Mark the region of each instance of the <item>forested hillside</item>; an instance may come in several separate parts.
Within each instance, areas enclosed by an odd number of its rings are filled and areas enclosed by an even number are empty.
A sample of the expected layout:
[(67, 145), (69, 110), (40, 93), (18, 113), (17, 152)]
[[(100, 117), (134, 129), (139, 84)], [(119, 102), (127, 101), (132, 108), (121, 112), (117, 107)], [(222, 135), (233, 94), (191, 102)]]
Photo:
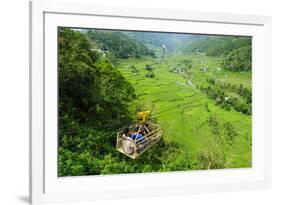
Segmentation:
[(223, 58), (222, 67), (234, 71), (247, 71), (251, 70), (251, 38), (245, 37), (226, 37), (213, 36), (196, 41), (186, 47), (183, 51), (185, 53), (190, 53), (197, 52), (204, 53), (208, 56), (221, 57)]
[[(94, 171), (87, 171), (87, 160), (94, 162), (97, 160), (98, 156), (93, 159), (93, 147), (96, 146), (95, 152), (101, 153), (105, 152), (106, 148), (111, 149), (113, 145), (113, 139), (109, 138), (111, 134), (112, 130), (118, 129), (122, 124), (126, 124), (131, 120), (127, 108), (127, 103), (134, 98), (134, 90), (130, 83), (127, 82), (117, 69), (113, 67), (106, 57), (102, 57), (100, 53), (94, 51), (92, 46), (85, 36), (78, 32), (68, 29), (60, 29), (59, 32), (59, 126), (60, 133), (59, 138), (59, 151), (60, 175), (80, 175), (90, 173), (97, 173)], [(99, 144), (104, 144), (103, 150), (99, 150)]]
[(226, 55), (232, 51), (232, 50), (246, 46), (250, 46), (252, 41), (248, 38), (244, 37), (230, 37), (224, 36), (226, 37), (218, 36), (208, 36), (210, 37), (197, 41), (194, 42), (185, 49), (185, 52), (199, 52), (206, 53), (206, 55), (220, 57), (218, 56)]
[(142, 42), (134, 40), (127, 35), (121, 32), (107, 31), (100, 30), (98, 31), (94, 30), (90, 30), (85, 34), (93, 41), (91, 42), (96, 43), (96, 46), (100, 48), (102, 51), (107, 52), (111, 52), (115, 57), (120, 58), (128, 58), (132, 57), (139, 58), (143, 56), (152, 56), (153, 58), (154, 54), (153, 51), (147, 48)]

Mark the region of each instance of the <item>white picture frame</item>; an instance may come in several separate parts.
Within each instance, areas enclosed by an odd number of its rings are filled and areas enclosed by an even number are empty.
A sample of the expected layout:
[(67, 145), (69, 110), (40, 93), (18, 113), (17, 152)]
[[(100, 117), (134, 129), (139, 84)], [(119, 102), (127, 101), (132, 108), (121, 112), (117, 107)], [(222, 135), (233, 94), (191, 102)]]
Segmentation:
[[(115, 7), (111, 7), (87, 4), (40, 1), (30, 2), (30, 203), (39, 204), (55, 202), (68, 202), (92, 200), (171, 195), (225, 191), (235, 191), (266, 188), (271, 187), (271, 18), (264, 16), (195, 12), (180, 10), (171, 10)], [(72, 177), (57, 178), (57, 171), (57, 97), (56, 93), (57, 87), (56, 81), (57, 75), (57, 35), (56, 30), (58, 26), (136, 30), (181, 32), (235, 35), (248, 35), (253, 36), (253, 127), (253, 168), (218, 170), (175, 172), (139, 174)], [(125, 185), (120, 185), (120, 182), (125, 180), (130, 182)], [(135, 184), (139, 185), (133, 189), (129, 189)]]

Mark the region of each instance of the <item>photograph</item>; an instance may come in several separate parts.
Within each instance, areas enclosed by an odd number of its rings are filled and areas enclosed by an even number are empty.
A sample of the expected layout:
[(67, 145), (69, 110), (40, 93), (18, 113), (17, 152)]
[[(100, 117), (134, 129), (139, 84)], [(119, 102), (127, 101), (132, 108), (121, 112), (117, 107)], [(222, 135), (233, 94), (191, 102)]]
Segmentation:
[(252, 36), (228, 35), (193, 33), (182, 33), (158, 31), (146, 31), (118, 30), (93, 28), (57, 27), (58, 70), (58, 151), (58, 177), (97, 175), (128, 174), (162, 172), (172, 172), (202, 170), (245, 168), (252, 168)]

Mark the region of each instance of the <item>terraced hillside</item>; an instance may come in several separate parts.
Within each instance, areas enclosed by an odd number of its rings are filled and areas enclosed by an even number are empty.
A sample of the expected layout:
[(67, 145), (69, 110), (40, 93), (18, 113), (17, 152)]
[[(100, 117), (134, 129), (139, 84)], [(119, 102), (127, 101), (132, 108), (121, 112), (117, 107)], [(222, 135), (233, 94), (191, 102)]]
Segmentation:
[[(192, 54), (194, 55), (173, 55), (160, 59), (149, 58), (120, 60), (118, 67), (124, 77), (132, 84), (135, 89), (137, 97), (129, 106), (133, 116), (138, 110), (152, 110), (152, 118), (164, 128), (164, 139), (178, 143), (184, 149), (188, 150), (192, 155), (197, 156), (203, 153), (217, 151), (225, 161), (225, 167), (247, 167), (251, 166), (251, 116), (241, 112), (237, 112), (234, 108), (226, 109), (218, 104), (215, 99), (211, 99), (200, 87), (209, 85), (208, 79), (215, 78), (217, 82), (229, 83), (232, 87), (237, 86), (251, 87), (251, 76), (249, 72), (239, 73), (223, 70), (220, 66), (218, 58)], [(230, 89), (227, 92), (228, 99), (232, 96), (241, 97), (235, 92)], [(152, 71), (145, 70), (146, 65), (151, 65)], [(154, 77), (147, 77), (148, 72), (154, 72)], [(190, 66), (186, 69), (186, 62), (190, 62)]]

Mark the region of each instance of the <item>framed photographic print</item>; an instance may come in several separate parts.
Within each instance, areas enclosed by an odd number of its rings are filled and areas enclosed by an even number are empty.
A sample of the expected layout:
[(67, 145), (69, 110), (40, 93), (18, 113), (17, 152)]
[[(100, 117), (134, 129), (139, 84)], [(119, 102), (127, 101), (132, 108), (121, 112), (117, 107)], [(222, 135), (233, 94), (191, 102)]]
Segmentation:
[(30, 199), (33, 204), (60, 202), (154, 196), (256, 189), (270, 187), (271, 181), (271, 44), (271, 17), (261, 16), (199, 12), (113, 7), (68, 3), (37, 1), (30, 3), (30, 165)]

